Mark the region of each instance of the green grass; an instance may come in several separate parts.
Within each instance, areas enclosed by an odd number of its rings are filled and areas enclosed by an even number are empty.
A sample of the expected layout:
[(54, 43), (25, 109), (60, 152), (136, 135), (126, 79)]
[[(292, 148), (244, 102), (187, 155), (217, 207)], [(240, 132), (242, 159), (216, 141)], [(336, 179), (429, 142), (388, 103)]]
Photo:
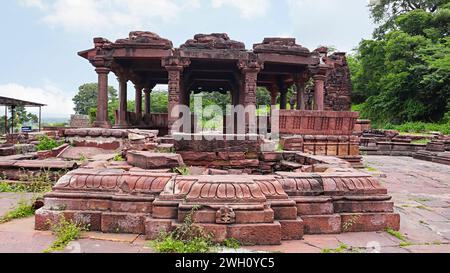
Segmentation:
[(114, 156), (113, 161), (120, 162), (125, 161), (125, 160), (122, 155), (118, 154)]
[(29, 202), (24, 199), (20, 199), (15, 207), (0, 218), (0, 224), (8, 222), (15, 219), (24, 218), (34, 215), (35, 211), (35, 210), (32, 205), (32, 202)]
[(38, 137), (39, 142), (37, 146), (36, 147), (38, 151), (52, 150), (53, 149), (60, 146), (61, 145), (65, 143), (62, 141), (59, 142), (55, 140), (50, 138), (46, 135), (45, 135)]
[(423, 205), (419, 205), (415, 207), (422, 210), (432, 211), (433, 210)]
[(181, 166), (179, 167), (173, 168), (173, 173), (176, 173), (183, 176), (189, 176), (191, 172), (189, 167), (185, 166)]
[(398, 231), (396, 231), (390, 228), (387, 228), (385, 231), (392, 236), (397, 238), (400, 242), (399, 246), (402, 247), (403, 247), (411, 245), (411, 244), (403, 234), (402, 234)]
[(373, 124), (374, 129), (375, 128), (382, 129), (387, 129), (396, 130), (400, 132), (407, 133), (419, 133), (421, 134), (426, 133), (431, 131), (436, 132), (436, 131), (440, 132), (444, 134), (450, 134), (450, 122), (444, 123), (436, 123), (414, 122), (408, 122), (399, 125), (389, 124), (390, 123), (384, 124)]
[(0, 192), (3, 193), (10, 193), (14, 192), (15, 193), (20, 192), (24, 192), (26, 191), (26, 187), (24, 185), (20, 184), (13, 184), (5, 182), (0, 182)]
[(341, 243), (338, 247), (334, 249), (330, 249), (326, 248), (321, 250), (321, 253), (359, 253), (363, 251), (363, 249), (350, 247), (345, 244)]
[(416, 140), (410, 142), (413, 144), (426, 144), (432, 141), (430, 140), (432, 139), (419, 139), (421, 140)]
[(52, 243), (51, 247), (42, 252), (47, 253), (64, 250), (68, 244), (72, 241), (76, 240), (79, 238), (82, 231), (88, 229), (86, 228), (74, 223), (70, 220), (65, 219), (65, 217), (61, 216), (58, 222), (54, 224), (51, 224), (52, 233), (56, 236), (56, 240)]

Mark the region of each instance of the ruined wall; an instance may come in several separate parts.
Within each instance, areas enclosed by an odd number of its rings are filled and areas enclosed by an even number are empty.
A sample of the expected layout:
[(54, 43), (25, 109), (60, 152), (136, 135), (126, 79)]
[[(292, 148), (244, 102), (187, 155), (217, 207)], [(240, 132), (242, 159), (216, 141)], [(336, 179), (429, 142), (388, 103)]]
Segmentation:
[(327, 79), (325, 85), (325, 110), (340, 111), (351, 111), (351, 99), (352, 87), (350, 75), (350, 72), (346, 58), (345, 53), (338, 52), (330, 55), (325, 58), (325, 63), (333, 66), (332, 71), (328, 74)]

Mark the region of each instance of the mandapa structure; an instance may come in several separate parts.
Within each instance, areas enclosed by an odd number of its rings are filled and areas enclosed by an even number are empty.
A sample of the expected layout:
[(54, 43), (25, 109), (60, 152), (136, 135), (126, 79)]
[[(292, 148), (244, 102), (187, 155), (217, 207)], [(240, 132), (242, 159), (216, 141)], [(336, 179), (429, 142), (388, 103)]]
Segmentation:
[[(326, 48), (320, 48), (312, 52), (296, 43), (295, 39), (277, 38), (265, 38), (263, 43), (254, 45), (253, 51), (246, 50), (243, 43), (231, 40), (226, 34), (196, 35), (176, 50), (170, 41), (150, 32), (131, 32), (129, 38), (118, 40), (114, 43), (102, 38), (94, 38), (96, 48), (78, 53), (94, 65), (99, 76), (98, 112), (95, 127), (110, 127), (107, 118), (107, 81), (109, 72), (116, 74), (120, 83), (120, 106), (117, 112), (117, 128), (93, 128), (65, 129), (60, 136), (73, 145), (59, 155), (66, 159), (85, 150), (102, 149), (113, 155), (118, 154), (127, 161), (116, 162), (106, 155), (89, 157), (88, 163), (62, 177), (44, 198), (44, 206), (35, 213), (35, 229), (46, 229), (62, 215), (95, 231), (144, 234), (149, 239), (154, 239), (163, 231), (169, 232), (182, 223), (187, 215), (194, 210), (193, 223), (213, 235), (215, 241), (222, 242), (228, 238), (234, 238), (245, 244), (280, 244), (282, 240), (301, 240), (304, 234), (323, 234), (365, 231), (379, 231), (389, 228), (399, 230), (400, 218), (386, 189), (373, 177), (354, 169), (360, 165), (359, 138), (356, 134), (358, 113), (350, 112), (350, 79), (344, 53), (328, 54)], [(204, 133), (200, 134), (170, 130), (171, 134), (163, 137), (159, 133), (172, 127), (178, 116), (150, 112), (150, 93), (156, 84), (169, 84), (169, 112), (181, 105), (188, 105), (191, 92), (229, 92), (234, 105), (256, 105), (256, 86), (264, 86), (270, 91), (273, 105), (280, 99), (281, 105), (278, 124), (281, 140), (277, 149), (276, 142), (266, 139), (264, 134)], [(132, 81), (136, 88), (136, 108), (134, 112), (127, 111), (127, 81)], [(287, 91), (293, 85), (297, 91), (291, 109), (287, 109)], [(141, 108), (143, 91), (145, 95), (145, 112)], [(154, 127), (160, 130), (143, 130)]]
[[(246, 50), (244, 43), (232, 40), (225, 33), (198, 34), (175, 49), (171, 41), (163, 38), (152, 32), (134, 31), (125, 39), (119, 39), (115, 43), (103, 38), (94, 38), (94, 48), (78, 53), (93, 65), (98, 75), (99, 93), (95, 127), (111, 128), (107, 116), (107, 95), (108, 73), (115, 73), (120, 84), (119, 99), (115, 128), (137, 128), (166, 129), (171, 127), (177, 117), (170, 117), (166, 114), (151, 113), (150, 93), (157, 84), (169, 84), (169, 114), (178, 105), (189, 105), (191, 92), (215, 92), (230, 93), (233, 105), (256, 105), (256, 87), (264, 87), (270, 92), (272, 105), (275, 105), (279, 96), (281, 110), (286, 109), (288, 101), (288, 88), (295, 86), (296, 93), (290, 104), (297, 110), (315, 110), (350, 111), (350, 99), (351, 87), (348, 68), (345, 58), (345, 53), (335, 53), (329, 56), (326, 48), (322, 47), (312, 52), (298, 44), (294, 38), (265, 38), (262, 43), (253, 45), (253, 50)], [(130, 80), (135, 86), (136, 109), (127, 109), (127, 84)], [(313, 84), (312, 90), (307, 89), (307, 84), (311, 80)], [(144, 99), (144, 109), (141, 108)]]

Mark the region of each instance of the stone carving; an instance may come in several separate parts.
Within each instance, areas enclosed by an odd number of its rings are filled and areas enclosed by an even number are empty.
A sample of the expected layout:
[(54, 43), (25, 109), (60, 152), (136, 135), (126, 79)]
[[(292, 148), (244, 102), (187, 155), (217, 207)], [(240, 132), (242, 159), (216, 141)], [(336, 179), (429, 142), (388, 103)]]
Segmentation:
[(309, 55), (310, 51), (306, 48), (300, 45), (296, 44), (296, 38), (265, 38), (262, 43), (253, 45), (254, 53), (273, 53), (291, 55)]
[(232, 40), (229, 37), (226, 33), (214, 33), (210, 34), (198, 34), (194, 36), (194, 39), (187, 40), (185, 44), (181, 45), (182, 49), (186, 48), (203, 49), (222, 49), (241, 50), (245, 50), (245, 47), (244, 43)]
[(147, 31), (133, 31), (129, 33), (129, 38), (123, 39), (119, 39), (114, 43), (117, 44), (139, 44), (152, 45), (156, 47), (160, 47), (162, 48), (169, 49), (173, 47), (173, 45), (171, 41), (167, 39), (162, 38), (158, 35), (155, 33)]
[(219, 224), (232, 224), (236, 222), (236, 215), (233, 209), (234, 208), (232, 208), (228, 206), (223, 206), (217, 211), (216, 216), (216, 223)]

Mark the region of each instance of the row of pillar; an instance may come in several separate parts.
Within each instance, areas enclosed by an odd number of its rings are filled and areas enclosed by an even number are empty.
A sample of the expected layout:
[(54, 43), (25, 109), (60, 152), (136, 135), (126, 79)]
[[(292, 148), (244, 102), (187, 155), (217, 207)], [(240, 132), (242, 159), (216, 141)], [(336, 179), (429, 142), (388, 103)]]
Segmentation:
[[(324, 98), (325, 94), (324, 88), (326, 77), (325, 75), (313, 75), (314, 85), (314, 105), (313, 109), (319, 111), (324, 111)], [(271, 104), (276, 105), (278, 94), (280, 95), (280, 109), (284, 110), (287, 109), (287, 97), (288, 89), (285, 83), (280, 80), (277, 84), (273, 85), (270, 91), (271, 95)], [(297, 91), (296, 104), (296, 110), (306, 110), (306, 90), (305, 92), (306, 84), (306, 77), (302, 76), (295, 76), (295, 86)]]
[[(96, 69), (98, 76), (98, 88), (97, 109), (96, 122), (94, 123), (94, 127), (109, 128), (111, 125), (108, 120), (108, 75), (111, 70), (109, 68), (101, 67)], [(116, 126), (128, 126), (129, 124), (127, 117), (128, 108), (127, 103), (127, 94), (128, 80), (124, 77), (118, 77), (119, 85), (119, 102), (118, 117), (116, 122)], [(135, 87), (135, 108), (136, 120), (139, 121), (142, 119), (142, 93), (144, 93), (145, 104), (144, 113), (149, 115), (151, 112), (151, 96), (152, 88), (137, 84)]]
[[(165, 66), (168, 73), (169, 109), (168, 125), (170, 129), (179, 117), (170, 115), (173, 110), (184, 101), (181, 89), (182, 79), (182, 72), (185, 66), (177, 62), (177, 63)], [(233, 103), (237, 101), (244, 106), (251, 105), (256, 105), (256, 99), (257, 77), (261, 67), (254, 64), (244, 64), (241, 68), (243, 79), (239, 94), (233, 94)], [(106, 128), (110, 127), (108, 120), (108, 75), (111, 70), (105, 67), (97, 67), (96, 71), (98, 75), (98, 89), (97, 114), (94, 126)], [(140, 84), (135, 84), (135, 108), (136, 118), (139, 122), (142, 118), (142, 94), (144, 91), (145, 107), (145, 114), (151, 114), (151, 94), (152, 88), (146, 87)], [(119, 77), (119, 105), (117, 126), (127, 126), (127, 84), (128, 80), (124, 77)], [(324, 111), (324, 84), (326, 77), (325, 75), (314, 75), (314, 110)], [(286, 109), (287, 101), (287, 87), (283, 81), (279, 81), (271, 90), (271, 103), (275, 106), (278, 93), (280, 93), (280, 109)], [(300, 75), (294, 79), (297, 91), (297, 110), (306, 110), (306, 105), (305, 86), (306, 78)]]

